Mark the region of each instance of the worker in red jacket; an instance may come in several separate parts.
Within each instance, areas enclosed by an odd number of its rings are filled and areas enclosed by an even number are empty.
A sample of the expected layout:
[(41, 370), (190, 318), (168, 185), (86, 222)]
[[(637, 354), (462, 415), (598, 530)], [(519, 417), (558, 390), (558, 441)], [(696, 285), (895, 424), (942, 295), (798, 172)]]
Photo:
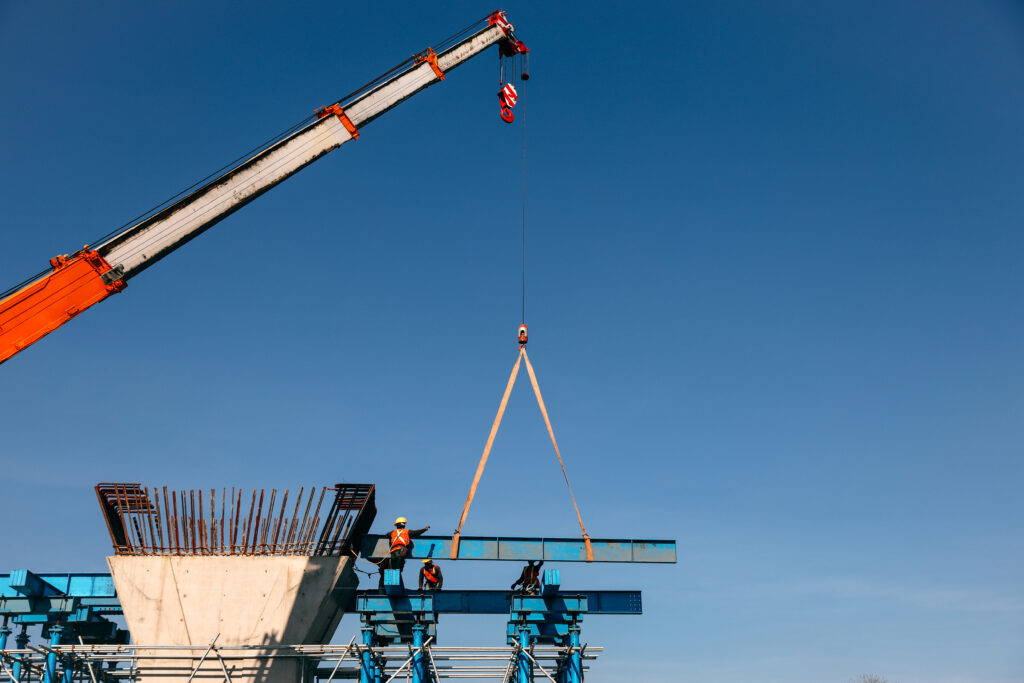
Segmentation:
[(430, 526), (417, 530), (406, 529), (407, 523), (406, 517), (398, 517), (394, 522), (395, 529), (388, 533), (389, 545), (389, 557), (382, 561), (379, 566), (380, 577), (378, 586), (383, 590), (385, 569), (396, 569), (401, 572), (404, 568), (405, 560), (411, 552), (413, 545), (412, 538), (419, 537), (429, 530)]
[(420, 571), (419, 576), (419, 591), (438, 591), (442, 589), (443, 583), (443, 576), (440, 567), (434, 564), (431, 558), (423, 559), (423, 566)]
[(511, 585), (511, 589), (515, 590), (517, 586), (521, 586), (520, 591), (528, 595), (535, 595), (540, 591), (541, 583), (540, 570), (543, 564), (543, 560), (537, 562), (530, 560), (527, 565), (523, 569), (519, 578)]

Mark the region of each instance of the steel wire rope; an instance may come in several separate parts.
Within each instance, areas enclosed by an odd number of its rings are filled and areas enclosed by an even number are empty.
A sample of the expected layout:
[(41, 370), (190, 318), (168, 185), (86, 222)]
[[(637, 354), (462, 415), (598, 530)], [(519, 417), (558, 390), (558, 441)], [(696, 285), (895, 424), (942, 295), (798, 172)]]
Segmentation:
[(41, 278), (50, 272), (52, 272), (52, 267), (39, 272), (35, 275), (31, 276), (19, 283), (9, 288), (0, 294), (0, 300), (2, 300), (22, 289), (31, 283)]
[(521, 260), (521, 285), (522, 289), (521, 312), (521, 323), (526, 324), (525, 310), (526, 266), (526, 139), (526, 116), (525, 112), (526, 98), (526, 81), (521, 81), (523, 89), (523, 104), (521, 109), (522, 131), (522, 185), (521, 192), (522, 214), (522, 237)]
[(169, 207), (187, 196), (190, 191), (212, 179), (223, 175), (228, 171), (250, 158), (256, 153), (273, 145), (283, 140), (308, 123), (314, 116), (310, 115), (228, 163), (169, 198), (158, 204), (91, 243), (101, 246), (127, 228), (137, 224), (152, 217), (162, 210)]

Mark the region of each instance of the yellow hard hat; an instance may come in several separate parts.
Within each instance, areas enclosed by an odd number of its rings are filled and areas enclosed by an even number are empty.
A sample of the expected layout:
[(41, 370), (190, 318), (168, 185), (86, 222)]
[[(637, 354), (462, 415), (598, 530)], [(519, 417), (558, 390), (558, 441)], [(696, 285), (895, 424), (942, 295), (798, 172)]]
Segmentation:
[(423, 563), (426, 564), (432, 563), (432, 559), (431, 558), (427, 558), (422, 560)]
[(407, 521), (405, 517), (399, 517), (395, 520), (394, 525), (402, 524), (406, 524), (408, 522)]

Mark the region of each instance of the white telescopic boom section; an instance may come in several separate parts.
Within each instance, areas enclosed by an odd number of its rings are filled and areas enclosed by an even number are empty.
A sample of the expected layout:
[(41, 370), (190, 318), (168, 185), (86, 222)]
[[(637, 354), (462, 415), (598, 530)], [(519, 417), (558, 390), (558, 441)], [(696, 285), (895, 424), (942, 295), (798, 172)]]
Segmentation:
[[(127, 279), (146, 268), (309, 164), (353, 138), (352, 134), (338, 116), (327, 115), (266, 148), (183, 198), (108, 240), (96, 248), (120, 277)], [(407, 98), (440, 80), (430, 63), (424, 62), (410, 67), (367, 92), (339, 104), (355, 128), (360, 128)], [(444, 74), (489, 47), (510, 37), (500, 24), (492, 24), (437, 55), (437, 67)]]

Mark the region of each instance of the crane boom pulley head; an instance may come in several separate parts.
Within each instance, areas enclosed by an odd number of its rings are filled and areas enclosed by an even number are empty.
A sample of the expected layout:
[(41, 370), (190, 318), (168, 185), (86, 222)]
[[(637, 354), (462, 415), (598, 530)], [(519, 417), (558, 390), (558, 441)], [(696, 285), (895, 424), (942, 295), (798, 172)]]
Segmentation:
[(518, 94), (512, 82), (517, 69), (520, 75), (520, 80), (525, 81), (529, 79), (529, 48), (514, 36), (514, 28), (502, 11), (498, 11), (489, 16), (489, 25), (498, 25), (506, 35), (506, 40), (499, 44), (499, 86), (498, 96), (500, 108), (500, 116), (506, 122), (511, 124), (514, 120), (512, 109), (518, 100)]

